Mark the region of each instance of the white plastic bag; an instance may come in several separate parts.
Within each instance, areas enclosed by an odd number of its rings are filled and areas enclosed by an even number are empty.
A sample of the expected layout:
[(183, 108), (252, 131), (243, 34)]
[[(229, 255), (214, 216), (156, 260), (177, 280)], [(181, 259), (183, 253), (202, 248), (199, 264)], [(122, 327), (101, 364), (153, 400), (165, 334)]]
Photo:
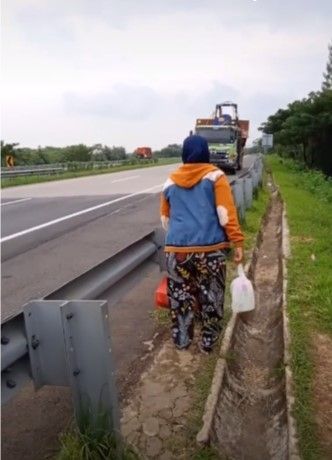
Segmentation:
[(254, 292), (252, 284), (250, 280), (246, 276), (242, 264), (238, 264), (238, 276), (232, 281), (231, 286), (232, 308), (233, 312), (238, 313), (254, 310), (255, 304)]

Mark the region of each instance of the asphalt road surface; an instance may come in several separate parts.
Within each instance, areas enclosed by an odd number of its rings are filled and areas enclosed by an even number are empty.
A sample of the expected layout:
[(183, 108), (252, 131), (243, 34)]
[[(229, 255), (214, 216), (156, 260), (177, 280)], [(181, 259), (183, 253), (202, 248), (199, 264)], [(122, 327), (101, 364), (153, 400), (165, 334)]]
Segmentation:
[[(44, 297), (159, 226), (159, 192), (167, 177), (177, 165), (167, 165), (123, 172), (3, 189), (1, 206), (2, 224), (1, 246), (2, 252), (2, 321), (20, 311), (23, 305), (30, 300)], [(69, 392), (67, 388), (45, 387), (35, 393), (31, 384), (2, 410), (2, 455), (7, 460), (34, 460), (56, 452), (58, 433), (65, 428), (72, 414)], [(151, 317), (154, 290), (160, 279), (160, 272), (156, 269), (146, 276), (140, 284), (117, 304), (111, 307), (110, 324), (118, 388), (122, 397), (138, 377), (148, 360), (151, 343), (157, 342), (161, 332)], [(245, 157), (245, 170), (255, 157)]]

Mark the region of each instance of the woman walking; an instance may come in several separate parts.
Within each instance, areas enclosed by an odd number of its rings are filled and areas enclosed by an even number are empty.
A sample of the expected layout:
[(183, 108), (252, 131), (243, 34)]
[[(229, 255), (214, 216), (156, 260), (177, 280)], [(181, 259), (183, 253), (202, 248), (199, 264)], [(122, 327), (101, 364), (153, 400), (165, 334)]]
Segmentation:
[(243, 256), (243, 235), (240, 228), (230, 186), (226, 177), (222, 171), (209, 163), (209, 151), (207, 141), (199, 136), (193, 135), (184, 140), (182, 152), (183, 164), (173, 173), (164, 185), (161, 198), (161, 220), (166, 233), (166, 243), (165, 247), (168, 275), (168, 295), (170, 299), (172, 324), (172, 337), (177, 348), (181, 349), (188, 348), (193, 339), (195, 315), (202, 319), (202, 332), (199, 349), (204, 352), (211, 351), (220, 334), (223, 311), (226, 270), (226, 251), (232, 244), (235, 249), (234, 262), (241, 263)]

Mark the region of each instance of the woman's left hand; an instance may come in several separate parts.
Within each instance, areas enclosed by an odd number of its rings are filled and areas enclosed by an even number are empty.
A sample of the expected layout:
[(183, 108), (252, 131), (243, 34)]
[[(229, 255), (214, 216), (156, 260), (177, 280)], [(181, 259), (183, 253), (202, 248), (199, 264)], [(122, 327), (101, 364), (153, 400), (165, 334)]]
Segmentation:
[(234, 262), (238, 264), (242, 262), (243, 260), (243, 248), (241, 247), (236, 247), (234, 251)]

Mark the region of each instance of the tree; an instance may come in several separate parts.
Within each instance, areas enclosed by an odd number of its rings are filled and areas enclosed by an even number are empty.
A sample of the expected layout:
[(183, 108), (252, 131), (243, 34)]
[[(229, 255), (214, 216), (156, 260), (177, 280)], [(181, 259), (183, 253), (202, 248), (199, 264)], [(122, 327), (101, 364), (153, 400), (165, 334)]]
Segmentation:
[(67, 162), (87, 162), (91, 160), (91, 152), (90, 148), (83, 144), (77, 144), (79, 145), (75, 145), (69, 146), (63, 149), (63, 154), (62, 161)]
[(291, 113), (290, 109), (280, 109), (273, 115), (269, 116), (266, 122), (262, 123), (260, 127), (259, 128), (260, 131), (262, 131), (267, 134), (274, 134), (278, 133), (281, 129), (283, 124)]
[(322, 91), (331, 90), (332, 88), (332, 43), (328, 45), (329, 54), (326, 68), (326, 72), (323, 75), (324, 79), (322, 85)]
[(124, 147), (120, 146), (114, 146), (111, 148), (107, 146), (106, 145), (103, 149), (103, 155), (107, 158), (105, 159), (109, 161), (122, 160), (127, 158), (126, 154), (126, 150)]
[(288, 104), (287, 109), (279, 109), (275, 114), (268, 117), (267, 121), (261, 125), (260, 130), (265, 132), (274, 134), (274, 139), (277, 149), (283, 152), (283, 155), (292, 157), (300, 161), (308, 167), (320, 169), (327, 175), (332, 175), (332, 156), (330, 153), (332, 142), (332, 89), (327, 89), (321, 92), (311, 92), (308, 97), (302, 100), (298, 100)]
[(294, 111), (294, 113), (290, 115), (284, 123), (282, 128), (279, 134), (279, 142), (286, 145), (301, 146), (301, 151), (302, 156), (301, 160), (306, 164), (309, 162), (307, 148), (308, 150), (309, 140), (313, 132), (313, 125), (314, 121), (312, 115), (309, 114), (302, 111)]
[(159, 151), (155, 151), (154, 154), (155, 157), (180, 157), (182, 153), (182, 149), (181, 145), (177, 144), (171, 144), (166, 147), (162, 149)]
[(36, 165), (41, 163), (40, 158), (36, 149), (27, 148), (23, 147), (24, 148), (18, 148), (16, 151), (15, 157), (15, 161), (16, 165)]
[(62, 147), (58, 147), (46, 146), (43, 149), (44, 155), (44, 159), (45, 157), (47, 163), (61, 163), (63, 158), (64, 149), (66, 149)]
[(258, 138), (254, 140), (253, 141), (253, 145), (250, 147), (246, 147), (244, 150), (246, 155), (247, 154), (256, 154), (261, 152), (262, 150), (262, 138)]

